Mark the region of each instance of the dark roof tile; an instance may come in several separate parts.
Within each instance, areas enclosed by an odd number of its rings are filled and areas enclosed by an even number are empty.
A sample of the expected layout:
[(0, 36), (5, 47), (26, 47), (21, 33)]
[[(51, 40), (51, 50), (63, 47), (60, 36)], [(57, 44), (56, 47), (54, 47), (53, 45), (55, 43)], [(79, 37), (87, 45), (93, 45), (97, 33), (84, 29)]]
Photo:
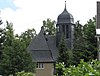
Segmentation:
[(37, 51), (32, 51), (32, 58), (37, 62), (54, 62), (54, 60), (52, 58), (51, 54), (49, 50), (47, 51), (48, 50), (43, 51), (45, 50), (39, 50)]
[(51, 50), (52, 56), (54, 60), (56, 60), (58, 56), (58, 51), (56, 45), (56, 37), (54, 36), (47, 36), (48, 41), (47, 41), (49, 49)]
[(35, 38), (32, 39), (32, 40), (29, 46), (28, 45), (28, 50), (49, 50), (47, 43), (44, 36), (44, 32), (42, 28), (40, 32)]
[(45, 35), (44, 36), (44, 31), (42, 27), (41, 30), (39, 34), (33, 39), (27, 49), (30, 51), (31, 51), (32, 55), (32, 58), (37, 62), (53, 62), (57, 59), (58, 55), (58, 53), (56, 45), (56, 37), (55, 36)]

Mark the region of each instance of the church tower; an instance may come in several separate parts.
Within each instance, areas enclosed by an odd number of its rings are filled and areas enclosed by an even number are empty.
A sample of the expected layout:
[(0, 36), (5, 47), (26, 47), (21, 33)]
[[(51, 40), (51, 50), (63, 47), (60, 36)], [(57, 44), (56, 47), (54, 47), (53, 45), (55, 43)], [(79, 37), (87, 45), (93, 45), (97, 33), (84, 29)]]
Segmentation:
[(57, 20), (56, 29), (57, 27), (56, 40), (57, 47), (61, 39), (62, 35), (66, 36), (65, 37), (65, 40), (67, 45), (69, 49), (72, 49), (73, 47), (74, 31), (74, 27), (75, 23), (74, 25), (74, 19), (72, 15), (67, 11), (66, 6), (66, 0), (65, 3), (65, 7), (63, 12), (58, 16)]

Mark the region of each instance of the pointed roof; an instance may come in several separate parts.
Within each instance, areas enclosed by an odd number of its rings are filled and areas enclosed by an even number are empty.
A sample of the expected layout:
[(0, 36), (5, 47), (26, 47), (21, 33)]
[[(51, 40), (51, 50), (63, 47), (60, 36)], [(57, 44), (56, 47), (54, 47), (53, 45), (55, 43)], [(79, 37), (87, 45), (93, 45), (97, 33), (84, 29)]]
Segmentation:
[(67, 9), (66, 8), (66, 0), (65, 2), (65, 6), (64, 11), (66, 11), (68, 13)]
[(66, 0), (65, 2), (65, 7), (63, 12), (59, 15), (57, 20), (57, 24), (64, 23), (73, 23), (73, 16), (67, 11), (66, 6)]
[(34, 38), (33, 39), (28, 47), (28, 50), (49, 50), (46, 40), (45, 41), (44, 30), (42, 26), (41, 29), (41, 30), (39, 34)]
[(57, 60), (58, 54), (58, 53), (56, 45), (56, 37), (54, 36), (46, 35), (44, 34), (44, 30), (42, 26), (40, 33), (34, 38), (32, 40), (27, 49), (27, 50), (31, 52), (33, 60), (37, 62), (55, 62)]

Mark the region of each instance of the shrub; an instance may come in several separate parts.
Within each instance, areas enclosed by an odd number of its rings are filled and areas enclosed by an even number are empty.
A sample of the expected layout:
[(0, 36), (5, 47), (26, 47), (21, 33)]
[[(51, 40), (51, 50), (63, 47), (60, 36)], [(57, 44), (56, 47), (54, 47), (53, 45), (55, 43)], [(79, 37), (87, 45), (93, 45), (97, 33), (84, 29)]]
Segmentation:
[(36, 76), (31, 72), (25, 72), (24, 71), (16, 73), (17, 75), (18, 76)]
[[(56, 69), (59, 70), (59, 66), (60, 66), (60, 70), (62, 68), (63, 72), (61, 76), (100, 76), (100, 61), (97, 61), (97, 60), (92, 60), (91, 62), (84, 62), (84, 60), (82, 60), (80, 61), (80, 64), (78, 64), (78, 66), (76, 66), (74, 65), (66, 68), (64, 67), (64, 64), (62, 64), (61, 63), (56, 65)], [(56, 76), (59, 76), (59, 72), (58, 71)], [(63, 65), (61, 66), (61, 65)]]

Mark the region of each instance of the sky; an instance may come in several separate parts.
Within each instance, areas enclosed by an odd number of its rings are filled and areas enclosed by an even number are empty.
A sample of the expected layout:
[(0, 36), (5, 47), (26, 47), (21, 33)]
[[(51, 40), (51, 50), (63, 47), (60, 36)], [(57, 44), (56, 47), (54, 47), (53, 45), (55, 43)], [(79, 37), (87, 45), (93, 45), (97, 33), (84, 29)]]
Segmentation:
[[(28, 29), (36, 28), (35, 29), (38, 34), (40, 30), (42, 25), (43, 25), (43, 20), (47, 20), (47, 18), (50, 18), (52, 20), (58, 21), (57, 20), (58, 15), (62, 13), (64, 9), (65, 5), (65, 0), (0, 0), (0, 12), (1, 10), (0, 16), (3, 21), (3, 24), (1, 25), (4, 25), (6, 20), (13, 23), (13, 27), (16, 34), (20, 34)], [(87, 21), (96, 15), (96, 2), (100, 0), (66, 0), (66, 7), (68, 12), (72, 14), (74, 18), (74, 22), (78, 21), (79, 20), (82, 25), (83, 23), (83, 25), (88, 22)]]

